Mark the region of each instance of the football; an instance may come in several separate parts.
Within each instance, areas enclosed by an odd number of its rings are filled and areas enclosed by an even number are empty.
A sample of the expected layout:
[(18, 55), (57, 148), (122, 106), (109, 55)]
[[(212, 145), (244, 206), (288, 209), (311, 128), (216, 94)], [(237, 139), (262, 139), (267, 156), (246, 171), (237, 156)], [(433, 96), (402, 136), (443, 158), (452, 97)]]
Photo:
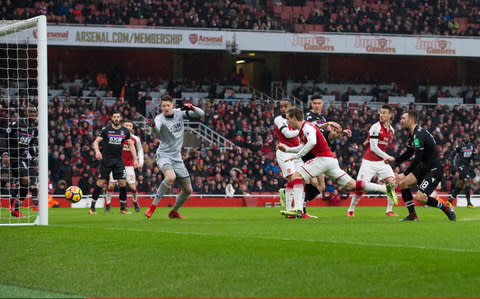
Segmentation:
[(71, 186), (67, 188), (65, 194), (65, 198), (69, 201), (73, 203), (79, 202), (81, 199), (83, 195), (83, 193), (81, 189), (77, 186)]

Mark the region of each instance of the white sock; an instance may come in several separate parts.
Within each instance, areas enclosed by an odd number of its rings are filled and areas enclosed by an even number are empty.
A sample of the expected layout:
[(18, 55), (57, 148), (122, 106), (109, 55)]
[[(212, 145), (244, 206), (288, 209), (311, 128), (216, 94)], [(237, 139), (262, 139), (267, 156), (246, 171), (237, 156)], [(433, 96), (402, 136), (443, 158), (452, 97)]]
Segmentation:
[(373, 183), (365, 182), (364, 183), (362, 190), (362, 191), (373, 192), (379, 192), (385, 194), (386, 192), (386, 186), (384, 185), (377, 184)]
[(291, 188), (286, 188), (285, 193), (285, 207), (287, 211), (291, 210), (292, 209), (293, 195), (293, 189)]
[(358, 195), (354, 193), (353, 193), (350, 205), (348, 209), (348, 211), (354, 211), (356, 206), (360, 200), (361, 198), (362, 197)]
[(293, 188), (294, 200), (295, 210), (299, 211), (297, 210), (303, 211), (303, 207), (304, 199), (303, 195), (304, 193), (304, 185), (302, 184), (295, 184)]
[(392, 212), (393, 210), (393, 206), (394, 204), (392, 200), (387, 196), (387, 205), (386, 212), (389, 213), (387, 212)]
[(111, 204), (111, 201), (112, 193), (107, 191), (106, 196), (106, 201), (107, 205)]
[(132, 199), (135, 204), (137, 201), (137, 195), (136, 191), (132, 192), (131, 193)]

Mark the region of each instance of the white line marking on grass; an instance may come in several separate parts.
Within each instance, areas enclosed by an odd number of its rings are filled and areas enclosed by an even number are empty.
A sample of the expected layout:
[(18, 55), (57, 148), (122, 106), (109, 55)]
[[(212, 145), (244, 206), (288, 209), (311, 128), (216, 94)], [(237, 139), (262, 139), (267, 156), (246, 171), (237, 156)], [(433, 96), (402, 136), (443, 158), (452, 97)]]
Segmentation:
[[(435, 247), (429, 246), (412, 245), (394, 244), (378, 243), (356, 242), (349, 242), (338, 240), (318, 240), (306, 239), (284, 238), (279, 238), (267, 236), (245, 236), (237, 235), (238, 238), (249, 238), (266, 240), (291, 241), (301, 242), (318, 243), (337, 244), (350, 245), (374, 247), (401, 248), (431, 250), (437, 250), (454, 252), (475, 253), (480, 253), (480, 249), (456, 248)], [(229, 234), (222, 234), (199, 232), (177, 232), (156, 230), (150, 232), (157, 233), (184, 235), (210, 236), (215, 237), (233, 237)], [(127, 228), (104, 227), (103, 230), (122, 231), (147, 232), (143, 229)], [(54, 225), (59, 227), (74, 228), (91, 229), (91, 227), (74, 225)]]

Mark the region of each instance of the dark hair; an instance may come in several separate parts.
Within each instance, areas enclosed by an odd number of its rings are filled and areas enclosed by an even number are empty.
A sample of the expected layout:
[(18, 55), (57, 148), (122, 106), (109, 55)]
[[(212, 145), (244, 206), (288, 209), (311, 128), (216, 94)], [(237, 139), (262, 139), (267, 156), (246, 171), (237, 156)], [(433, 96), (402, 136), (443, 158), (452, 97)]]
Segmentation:
[(304, 119), (304, 115), (302, 109), (301, 109), (297, 107), (293, 107), (287, 110), (287, 116), (291, 118), (294, 117), (299, 121), (303, 121)]
[(113, 110), (111, 114), (113, 117), (114, 114), (118, 114), (122, 115), (120, 111), (118, 110)]
[(417, 123), (418, 119), (418, 112), (414, 110), (409, 110), (407, 113), (409, 118), (414, 120), (415, 123)]
[(313, 96), (312, 94), (311, 101), (318, 99), (322, 100), (323, 102), (323, 100), (322, 96), (318, 94), (314, 94)]
[(380, 108), (389, 110), (390, 114), (392, 112), (392, 108), (389, 104), (385, 104)]
[(163, 97), (162, 95), (161, 102), (166, 101), (174, 103), (173, 102), (173, 98), (169, 95), (164, 95)]

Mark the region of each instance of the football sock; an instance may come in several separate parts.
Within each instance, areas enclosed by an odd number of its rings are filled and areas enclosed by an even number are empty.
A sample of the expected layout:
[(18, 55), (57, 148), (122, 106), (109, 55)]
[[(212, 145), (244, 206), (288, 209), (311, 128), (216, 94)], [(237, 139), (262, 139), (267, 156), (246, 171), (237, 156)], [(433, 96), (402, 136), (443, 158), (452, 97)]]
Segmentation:
[(306, 184), (305, 187), (305, 202), (308, 202), (314, 199), (320, 192), (316, 187), (311, 184)]
[(288, 182), (286, 186), (285, 195), (285, 207), (287, 211), (292, 209), (293, 195), (293, 184), (290, 182)]
[(414, 204), (413, 197), (409, 189), (403, 189), (401, 190), (402, 196), (402, 198), (410, 214), (416, 214)]
[(465, 188), (464, 189), (467, 202), (468, 205), (471, 205), (470, 196), (470, 186), (465, 186)]
[(179, 191), (181, 192), (177, 195), (175, 204), (172, 210), (174, 211), (178, 211), (179, 208), (185, 203), (189, 196), (190, 195), (186, 195), (183, 191)]
[(387, 195), (387, 205), (386, 212), (391, 212), (393, 210), (393, 206), (394, 206), (393, 200), (391, 200)]
[(113, 191), (113, 189), (111, 189), (107, 188), (106, 199), (106, 204), (109, 205), (111, 204), (111, 200)]
[(20, 185), (20, 187), (18, 199), (15, 204), (15, 210), (19, 210), (20, 207), (26, 197), (28, 193), (28, 186), (26, 186)]
[(445, 205), (444, 206), (443, 202), (439, 201), (436, 199), (430, 196), (429, 196), (427, 201), (427, 205), (434, 207), (441, 208), (439, 209), (444, 209)]
[(356, 191), (362, 191), (373, 192), (386, 193), (386, 189), (385, 185), (382, 185), (368, 182), (357, 180), (356, 183)]
[(164, 179), (161, 183), (158, 189), (153, 202), (153, 205), (157, 206), (159, 202), (169, 189), (170, 188), (172, 184), (166, 180)]
[(121, 209), (125, 209), (127, 194), (127, 187), (125, 186), (120, 186), (119, 198), (120, 198)]
[(361, 193), (357, 191), (352, 195), (351, 203), (348, 209), (348, 211), (354, 211), (356, 206), (360, 200), (361, 198)]
[(136, 203), (137, 201), (137, 192), (136, 190), (132, 190), (131, 193), (133, 202)]
[(102, 191), (102, 188), (97, 185), (96, 185), (94, 190), (92, 194), (92, 197), (91, 208), (95, 208), (96, 200), (97, 202), (98, 198)]
[(294, 179), (292, 182), (293, 186), (293, 190), (294, 200), (295, 210), (298, 210), (303, 211), (303, 207), (304, 197), (303, 199), (304, 193), (304, 188), (302, 179)]
[(38, 197), (38, 188), (32, 188), (31, 191), (32, 198), (33, 204), (34, 207), (38, 207), (39, 202)]

